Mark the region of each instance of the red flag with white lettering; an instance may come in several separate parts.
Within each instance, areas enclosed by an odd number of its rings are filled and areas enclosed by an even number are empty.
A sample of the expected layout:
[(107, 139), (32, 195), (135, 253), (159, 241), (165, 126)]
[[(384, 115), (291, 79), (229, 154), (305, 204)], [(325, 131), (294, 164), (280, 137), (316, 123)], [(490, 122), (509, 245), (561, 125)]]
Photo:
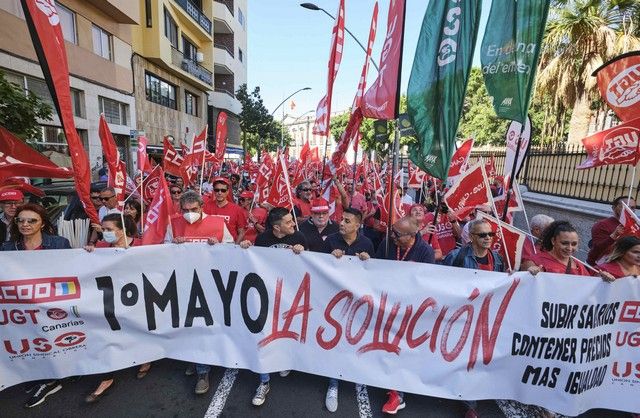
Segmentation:
[(332, 32), (332, 40), (328, 65), (328, 74), (327, 93), (319, 102), (316, 112), (316, 118), (312, 132), (319, 135), (325, 136), (329, 135), (331, 107), (331, 103), (334, 81), (337, 75), (339, 68), (343, 52), (345, 19), (345, 9), (344, 4), (345, 0), (340, 0), (337, 17)]
[(624, 229), (621, 236), (633, 236), (640, 237), (640, 220), (630, 208), (627, 204), (623, 202), (623, 209), (620, 214), (619, 221), (621, 225), (623, 225)]
[(205, 152), (207, 151), (206, 147), (207, 125), (201, 132), (201, 133), (194, 137), (193, 143), (191, 151), (185, 160), (189, 159), (191, 164), (198, 167), (202, 165), (204, 157)]
[(163, 170), (157, 167), (154, 172), (158, 171), (157, 182), (153, 198), (145, 213), (144, 226), (144, 231), (142, 239), (143, 245), (163, 244), (167, 229), (170, 225), (170, 216), (172, 212), (171, 196), (165, 179)]
[(171, 144), (165, 135), (163, 142), (163, 168), (165, 172), (170, 174), (174, 176), (181, 176), (180, 167), (184, 159), (175, 149)]
[(144, 136), (138, 137), (137, 160), (137, 168), (139, 172), (147, 173), (151, 172), (152, 169), (147, 152), (148, 139)]
[(405, 0), (391, 0), (389, 6), (386, 37), (381, 53), (378, 77), (365, 94), (362, 105), (363, 116), (368, 118), (389, 120), (397, 117), (399, 98), (399, 82), (405, 15)]
[(452, 157), (451, 162), (448, 173), (448, 179), (459, 175), (464, 172), (467, 168), (468, 160), (470, 155), (474, 140), (473, 139), (469, 139), (462, 144), (455, 152)]
[(626, 122), (634, 119), (640, 117), (640, 51), (634, 51), (621, 55), (609, 61), (596, 70), (593, 75), (596, 75), (600, 92), (602, 97), (616, 114), (622, 122)]
[(293, 206), (289, 182), (287, 165), (283, 154), (280, 154), (276, 162), (275, 176), (267, 197), (266, 202), (275, 207), (282, 207), (292, 210)]
[(161, 184), (160, 177), (164, 176), (164, 172), (158, 167), (151, 172), (148, 177), (144, 179), (143, 183), (142, 192), (144, 201), (146, 205), (150, 204), (156, 195), (157, 190)]
[(219, 161), (223, 161), (226, 148), (227, 134), (227, 116), (226, 112), (221, 111), (218, 115), (217, 119), (216, 128), (215, 158)]
[(419, 167), (410, 165), (409, 170), (409, 179), (407, 183), (407, 187), (414, 188), (421, 188), (423, 184), (428, 177), (427, 173), (420, 169)]
[(489, 179), (493, 178), (497, 176), (497, 172), (495, 164), (495, 158), (492, 154), (490, 160), (486, 163), (485, 164), (485, 171)]
[(444, 197), (445, 202), (455, 215), (460, 219), (464, 218), (478, 206), (483, 205), (490, 205), (492, 197), (487, 183), (483, 165), (479, 162), (459, 176), (458, 180), (447, 192)]
[(613, 164), (622, 164), (637, 165), (639, 156), (640, 117), (606, 130), (597, 133), (582, 139), (583, 144), (587, 152), (587, 159), (575, 168), (579, 169), (584, 169)]
[(479, 212), (480, 217), (490, 224), (493, 231), (496, 235), (494, 236), (492, 249), (498, 253), (502, 258), (506, 265), (510, 265), (512, 270), (517, 271), (519, 270), (522, 256), (522, 252), (524, 244), (527, 238), (526, 234), (510, 225), (500, 221), (492, 216)]
[(127, 180), (126, 165), (121, 161), (118, 149), (103, 114), (101, 113), (99, 125), (99, 136), (101, 143), (103, 154), (107, 163), (109, 174), (107, 183), (109, 187), (113, 187), (114, 189), (117, 201), (117, 208), (120, 212), (124, 210), (124, 203), (127, 196), (126, 185)]
[(65, 43), (56, 7), (54, 1), (28, 0), (21, 0), (22, 7), (37, 57), (65, 135), (72, 162), (76, 190), (85, 211), (92, 222), (99, 223), (98, 214), (90, 198), (91, 169), (88, 156), (84, 149), (82, 141), (76, 129), (71, 101), (69, 75)]

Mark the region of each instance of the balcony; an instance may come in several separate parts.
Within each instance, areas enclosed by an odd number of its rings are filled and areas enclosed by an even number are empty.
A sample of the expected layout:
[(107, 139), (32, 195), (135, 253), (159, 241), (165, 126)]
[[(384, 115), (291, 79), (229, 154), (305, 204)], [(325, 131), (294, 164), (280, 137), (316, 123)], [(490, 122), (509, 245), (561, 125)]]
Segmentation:
[(228, 10), (230, 12), (231, 16), (234, 16), (234, 1), (232, 0), (214, 0), (215, 3), (218, 3), (225, 6)]
[(228, 54), (232, 57), (234, 57), (234, 53), (233, 46), (229, 46), (223, 42), (220, 42), (217, 37), (215, 38), (214, 39), (214, 47), (220, 49), (227, 51)]
[(192, 18), (210, 35), (212, 35), (212, 24), (211, 20), (207, 18), (201, 10), (189, 0), (175, 0), (177, 4), (181, 6), (184, 11)]
[(226, 5), (217, 1), (214, 1), (213, 6), (213, 16), (214, 32), (217, 36), (217, 34), (233, 34), (234, 17)]
[(184, 71), (210, 86), (214, 85), (213, 84), (213, 76), (211, 71), (200, 65), (196, 62), (190, 59), (184, 57), (182, 52), (172, 47), (172, 64), (179, 67)]

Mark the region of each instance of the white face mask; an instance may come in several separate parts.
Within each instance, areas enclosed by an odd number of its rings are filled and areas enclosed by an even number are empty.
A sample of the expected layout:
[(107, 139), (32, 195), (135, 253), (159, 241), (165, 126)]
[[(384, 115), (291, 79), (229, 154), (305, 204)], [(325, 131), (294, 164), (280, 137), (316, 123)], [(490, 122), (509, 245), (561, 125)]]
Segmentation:
[(116, 235), (115, 231), (103, 231), (103, 240), (108, 243), (112, 244), (116, 242), (117, 242), (118, 239)]
[(200, 213), (188, 212), (187, 212), (183, 214), (184, 219), (190, 224), (192, 224), (196, 222), (200, 219), (201, 215)]

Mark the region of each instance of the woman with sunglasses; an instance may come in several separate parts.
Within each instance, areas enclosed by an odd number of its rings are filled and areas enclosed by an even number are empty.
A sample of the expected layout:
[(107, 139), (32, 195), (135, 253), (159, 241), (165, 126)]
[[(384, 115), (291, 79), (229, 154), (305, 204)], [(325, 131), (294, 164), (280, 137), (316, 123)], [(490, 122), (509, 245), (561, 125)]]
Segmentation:
[[(69, 241), (66, 238), (55, 235), (54, 229), (48, 217), (45, 209), (39, 205), (31, 203), (19, 206), (10, 226), (11, 240), (3, 243), (0, 250), (7, 251), (41, 250), (60, 249), (67, 249), (71, 248)], [(62, 380), (53, 380), (36, 385), (32, 397), (25, 404), (25, 408), (32, 408), (44, 402), (48, 396), (53, 394), (62, 389)]]
[[(136, 223), (132, 217), (128, 215), (114, 214), (108, 214), (103, 219), (101, 224), (102, 230), (103, 240), (99, 241), (94, 245), (85, 246), (86, 251), (91, 252), (96, 248), (124, 248), (140, 246), (142, 242), (136, 237), (137, 231)], [(114, 373), (108, 373), (102, 377), (102, 380), (96, 389), (84, 399), (88, 403), (93, 403), (99, 400), (114, 383)], [(150, 363), (146, 363), (140, 366), (137, 376), (138, 380), (144, 378), (150, 369)]]

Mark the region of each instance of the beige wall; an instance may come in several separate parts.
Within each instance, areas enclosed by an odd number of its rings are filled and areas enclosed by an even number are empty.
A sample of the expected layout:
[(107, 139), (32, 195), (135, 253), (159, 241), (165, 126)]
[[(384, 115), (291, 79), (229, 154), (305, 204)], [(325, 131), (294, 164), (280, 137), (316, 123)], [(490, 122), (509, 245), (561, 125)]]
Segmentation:
[[(187, 127), (190, 133), (199, 133), (207, 123), (206, 112), (207, 96), (195, 86), (190, 84), (150, 62), (141, 56), (135, 55), (133, 59), (136, 90), (135, 92), (137, 123), (137, 130), (144, 130), (150, 144), (161, 145), (164, 135), (172, 135), (176, 140), (185, 139), (185, 134)], [(177, 86), (176, 98), (178, 110), (171, 109), (147, 100), (145, 88), (145, 70)], [(198, 117), (184, 113), (184, 93), (185, 89), (195, 94), (200, 93)]]
[[(65, 0), (59, 2), (76, 13), (76, 22), (78, 45), (65, 41), (70, 73), (76, 76), (87, 79), (123, 92), (133, 92), (133, 81), (130, 61), (131, 53), (131, 26), (114, 22), (111, 18), (91, 5), (81, 0)], [(0, 50), (35, 61), (37, 60), (20, 5), (18, 0), (4, 0), (0, 7)], [(93, 52), (92, 23), (94, 23), (113, 35), (113, 45), (114, 61), (109, 61), (99, 56)]]

